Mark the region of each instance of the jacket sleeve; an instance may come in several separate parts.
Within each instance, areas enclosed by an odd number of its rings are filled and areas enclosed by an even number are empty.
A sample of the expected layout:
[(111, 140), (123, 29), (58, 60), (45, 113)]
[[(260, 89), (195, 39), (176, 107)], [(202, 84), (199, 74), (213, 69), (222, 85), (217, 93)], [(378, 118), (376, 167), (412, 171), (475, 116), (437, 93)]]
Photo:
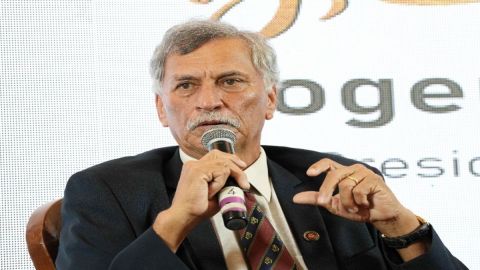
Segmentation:
[(57, 269), (63, 270), (84, 269), (94, 270), (100, 269), (188, 269), (181, 259), (168, 248), (161, 238), (157, 236), (151, 227), (139, 235), (135, 233), (129, 220), (114, 194), (102, 180), (87, 172), (80, 172), (71, 177), (66, 187), (62, 207), (62, 228), (60, 238), (60, 243), (56, 263)]
[(453, 270), (468, 269), (464, 264), (451, 254), (432, 227), (431, 243), (427, 252), (426, 253), (407, 262), (403, 262), (398, 253), (393, 249), (386, 247), (381, 238), (379, 241), (382, 250), (385, 256), (385, 259), (390, 269), (397, 270)]

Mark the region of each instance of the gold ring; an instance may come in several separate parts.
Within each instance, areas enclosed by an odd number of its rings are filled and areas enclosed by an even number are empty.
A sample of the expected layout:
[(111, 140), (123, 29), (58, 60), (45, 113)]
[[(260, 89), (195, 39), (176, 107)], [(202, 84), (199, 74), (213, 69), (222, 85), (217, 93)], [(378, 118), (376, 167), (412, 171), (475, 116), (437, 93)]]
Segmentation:
[(359, 180), (358, 180), (352, 176), (348, 176), (344, 179), (348, 179), (351, 180), (355, 182), (355, 185), (358, 185), (359, 184)]

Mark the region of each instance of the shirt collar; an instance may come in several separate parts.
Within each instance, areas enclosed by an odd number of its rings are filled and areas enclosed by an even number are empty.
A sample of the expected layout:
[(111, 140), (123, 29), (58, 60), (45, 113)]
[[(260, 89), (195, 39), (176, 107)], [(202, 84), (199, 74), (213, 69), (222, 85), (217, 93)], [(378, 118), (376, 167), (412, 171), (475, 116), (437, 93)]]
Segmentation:
[[(269, 179), (268, 172), (267, 159), (266, 154), (263, 148), (261, 147), (260, 155), (258, 159), (244, 171), (247, 176), (247, 178), (252, 186), (269, 202), (271, 198), (271, 183)], [(193, 160), (197, 160), (196, 159), (188, 155), (179, 147), (180, 156), (182, 163)]]

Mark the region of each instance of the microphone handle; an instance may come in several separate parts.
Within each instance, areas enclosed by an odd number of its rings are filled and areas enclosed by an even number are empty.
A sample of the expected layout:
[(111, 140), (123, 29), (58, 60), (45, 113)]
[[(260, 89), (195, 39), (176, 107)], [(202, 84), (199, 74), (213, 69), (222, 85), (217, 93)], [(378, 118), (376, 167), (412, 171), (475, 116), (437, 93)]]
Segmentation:
[(225, 227), (231, 230), (239, 230), (245, 228), (248, 220), (247, 215), (247, 210), (245, 204), (245, 198), (243, 190), (238, 186), (233, 178), (229, 177), (225, 185), (219, 193), (218, 198), (219, 204), (221, 208), (222, 216)]
[[(221, 210), (223, 220), (225, 227), (231, 230), (239, 230), (245, 228), (248, 222), (247, 214), (247, 210), (245, 204), (245, 198), (243, 190), (239, 187), (237, 183), (233, 177), (228, 177), (224, 187), (220, 191), (218, 194), (218, 199)], [(223, 152), (234, 154), (233, 144), (225, 140), (219, 140), (210, 143), (210, 150), (216, 149)]]
[(234, 149), (233, 144), (228, 141), (224, 139), (220, 139), (209, 143), (209, 149), (210, 151), (216, 149), (214, 150), (219, 150), (219, 151), (231, 154), (233, 154), (235, 153)]

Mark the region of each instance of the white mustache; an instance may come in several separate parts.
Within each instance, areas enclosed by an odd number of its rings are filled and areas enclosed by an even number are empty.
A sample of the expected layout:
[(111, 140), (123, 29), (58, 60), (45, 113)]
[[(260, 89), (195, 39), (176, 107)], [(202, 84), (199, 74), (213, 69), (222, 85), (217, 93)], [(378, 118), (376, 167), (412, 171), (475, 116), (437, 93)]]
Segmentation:
[(188, 120), (187, 125), (187, 131), (191, 131), (206, 122), (212, 122), (212, 121), (231, 126), (235, 128), (239, 128), (240, 126), (240, 120), (235, 117), (230, 116), (222, 114), (218, 112), (212, 111), (214, 112), (205, 113), (198, 116), (192, 119)]

